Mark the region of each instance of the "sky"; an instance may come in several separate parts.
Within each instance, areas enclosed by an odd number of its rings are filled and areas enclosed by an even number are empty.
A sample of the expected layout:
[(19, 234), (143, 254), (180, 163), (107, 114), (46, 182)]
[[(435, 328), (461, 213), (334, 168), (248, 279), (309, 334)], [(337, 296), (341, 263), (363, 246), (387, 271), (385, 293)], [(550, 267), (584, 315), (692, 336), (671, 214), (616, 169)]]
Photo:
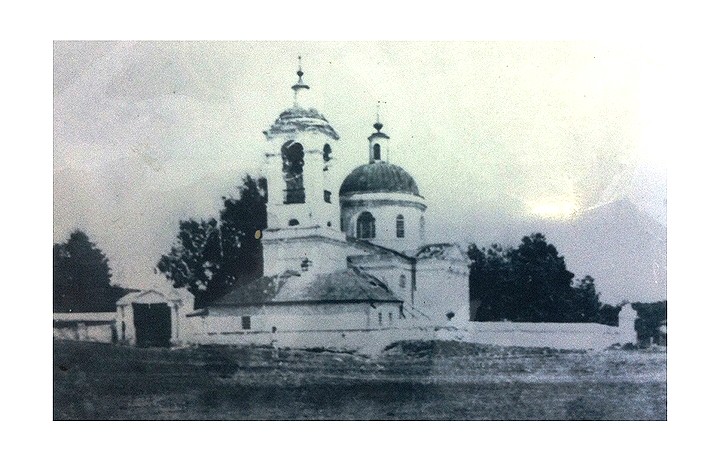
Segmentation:
[(109, 257), (114, 282), (130, 287), (145, 287), (158, 282), (152, 271), (160, 256), (170, 250), (180, 219), (217, 217), (224, 196), (237, 195), (237, 186), (245, 173), (258, 174), (264, 147), (263, 132), (293, 100), (291, 85), (296, 81), (297, 55), (303, 55), (304, 80), (311, 87), (306, 100), (326, 116), (342, 139), (334, 145), (336, 183), (367, 159), (367, 137), (372, 131), (378, 100), (383, 129), (390, 137), (390, 160), (411, 172), (428, 204), (427, 223), (429, 241), (516, 243), (503, 227), (538, 219), (570, 219), (585, 210), (625, 197), (662, 224), (666, 224), (666, 158), (652, 137), (658, 92), (651, 82), (658, 66), (656, 58), (626, 43), (514, 42), (54, 42), (53, 60), (53, 146), (54, 242), (63, 242), (74, 228), (84, 230)]

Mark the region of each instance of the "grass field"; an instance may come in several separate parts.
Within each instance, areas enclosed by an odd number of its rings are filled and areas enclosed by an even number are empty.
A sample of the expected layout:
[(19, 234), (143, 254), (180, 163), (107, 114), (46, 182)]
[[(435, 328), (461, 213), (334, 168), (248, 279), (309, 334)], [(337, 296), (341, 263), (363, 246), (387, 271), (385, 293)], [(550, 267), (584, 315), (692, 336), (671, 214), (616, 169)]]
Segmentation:
[(199, 347), (180, 349), (143, 349), (100, 344), (55, 341), (54, 346), (54, 420), (171, 420), (393, 420), (665, 420), (667, 396), (665, 351), (561, 351), (539, 348), (511, 348), (448, 342), (418, 342), (397, 344), (376, 358), (339, 353), (244, 347)]

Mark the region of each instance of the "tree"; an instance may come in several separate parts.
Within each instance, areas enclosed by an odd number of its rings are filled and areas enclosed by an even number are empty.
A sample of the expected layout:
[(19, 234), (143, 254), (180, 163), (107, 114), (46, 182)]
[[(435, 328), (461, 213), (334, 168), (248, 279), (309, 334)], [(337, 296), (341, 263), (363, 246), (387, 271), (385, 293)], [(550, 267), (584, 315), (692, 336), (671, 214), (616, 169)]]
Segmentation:
[(661, 337), (660, 327), (667, 321), (667, 301), (651, 303), (632, 303), (631, 306), (637, 313), (638, 317), (635, 322), (635, 329), (637, 333), (640, 344), (659, 344)]
[(572, 308), (569, 312), (569, 320), (576, 322), (590, 322), (594, 321), (599, 322), (600, 310), (602, 305), (599, 299), (599, 295), (596, 291), (593, 278), (589, 275), (578, 281), (573, 288), (574, 296)]
[(538, 322), (594, 322), (617, 325), (619, 311), (622, 305), (614, 307), (600, 303), (592, 276), (588, 276), (573, 282), (574, 274), (567, 270), (564, 259), (553, 245), (548, 243), (544, 235), (537, 233), (522, 238), (519, 247), (505, 249), (495, 244), (487, 248), (479, 248), (472, 243), (467, 250), (471, 260), (470, 273), (470, 297), (478, 307), (472, 314), (472, 319), (478, 321), (499, 321), (504, 320)]
[(103, 252), (95, 246), (84, 232), (77, 230), (70, 234), (69, 239), (63, 243), (54, 243), (53, 248), (53, 307), (55, 312), (98, 312), (115, 310), (115, 302), (126, 292), (122, 288), (111, 285), (111, 273), (107, 259)]
[(469, 246), (468, 255), (471, 260), (469, 285), (470, 283), (470, 298), (476, 301), (477, 310), (471, 313), (475, 321), (496, 321), (505, 319), (506, 312), (513, 309), (512, 304), (514, 300), (511, 283), (511, 267), (509, 261), (509, 251), (496, 244), (492, 245), (488, 248), (479, 249), (475, 244)]
[(267, 225), (267, 217), (265, 193), (262, 179), (258, 182), (246, 175), (240, 188), (240, 199), (224, 198), (224, 207), (220, 213), (219, 223), (215, 218), (197, 221), (192, 219), (180, 222), (177, 238), (169, 253), (161, 257), (156, 268), (172, 281), (174, 287), (185, 287), (194, 293), (197, 307), (204, 307), (226, 294), (236, 283), (243, 283), (262, 276), (263, 257), (260, 236)]
[(558, 252), (554, 245), (547, 243), (545, 236), (539, 233), (530, 235), (523, 238), (519, 247), (509, 253), (511, 266), (513, 290), (516, 298), (515, 312), (511, 312), (515, 321), (546, 321), (550, 322), (567, 321), (569, 313), (572, 308), (573, 292), (572, 287), (573, 273), (567, 270), (563, 257)]

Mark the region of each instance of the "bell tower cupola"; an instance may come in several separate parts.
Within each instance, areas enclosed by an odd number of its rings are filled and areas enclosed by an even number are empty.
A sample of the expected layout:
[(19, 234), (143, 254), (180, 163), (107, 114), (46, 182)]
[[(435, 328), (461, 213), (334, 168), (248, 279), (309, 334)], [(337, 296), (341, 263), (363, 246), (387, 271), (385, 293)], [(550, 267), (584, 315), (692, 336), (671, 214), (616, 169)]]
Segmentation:
[(376, 117), (376, 121), (373, 125), (375, 132), (368, 137), (369, 143), (369, 163), (388, 163), (389, 151), (389, 137), (386, 133), (382, 132), (383, 125), (380, 121), (379, 111), (380, 105), (378, 101)]

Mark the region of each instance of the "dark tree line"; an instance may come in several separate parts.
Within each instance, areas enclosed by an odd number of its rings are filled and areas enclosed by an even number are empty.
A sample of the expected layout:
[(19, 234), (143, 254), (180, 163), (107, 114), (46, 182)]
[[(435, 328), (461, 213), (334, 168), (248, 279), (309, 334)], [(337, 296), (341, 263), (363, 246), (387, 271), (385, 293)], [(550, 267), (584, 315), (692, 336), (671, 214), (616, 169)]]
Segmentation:
[(129, 291), (111, 284), (111, 271), (105, 254), (92, 243), (87, 235), (79, 229), (71, 233), (67, 241), (53, 244), (53, 306), (54, 312), (62, 313), (81, 312), (100, 312), (115, 311), (115, 302)]
[(486, 248), (479, 248), (474, 244), (469, 247), (468, 254), (471, 260), (470, 277), (470, 299), (476, 309), (471, 314), (471, 319), (477, 321), (566, 322), (592, 322), (617, 325), (620, 306), (612, 306), (601, 303), (591, 275), (574, 281), (574, 274), (567, 270), (564, 259), (553, 245), (548, 243), (544, 235), (538, 233), (524, 237), (517, 248), (504, 248), (496, 243)]
[(637, 318), (635, 321), (635, 329), (638, 335), (638, 340), (642, 345), (653, 344), (662, 344), (665, 340), (661, 331), (661, 326), (666, 325), (667, 319), (667, 301), (650, 303), (635, 303), (631, 304), (632, 308), (637, 312)]
[(171, 281), (175, 287), (187, 287), (195, 297), (196, 307), (204, 307), (226, 294), (237, 283), (244, 283), (261, 276), (263, 272), (263, 260), (261, 238), (262, 232), (267, 226), (266, 195), (262, 183), (246, 175), (240, 189), (241, 193), (239, 198), (224, 198), (223, 208), (220, 212), (218, 220), (214, 218), (197, 220), (193, 219), (180, 221), (176, 240), (169, 253), (163, 255), (157, 265), (157, 269)]

